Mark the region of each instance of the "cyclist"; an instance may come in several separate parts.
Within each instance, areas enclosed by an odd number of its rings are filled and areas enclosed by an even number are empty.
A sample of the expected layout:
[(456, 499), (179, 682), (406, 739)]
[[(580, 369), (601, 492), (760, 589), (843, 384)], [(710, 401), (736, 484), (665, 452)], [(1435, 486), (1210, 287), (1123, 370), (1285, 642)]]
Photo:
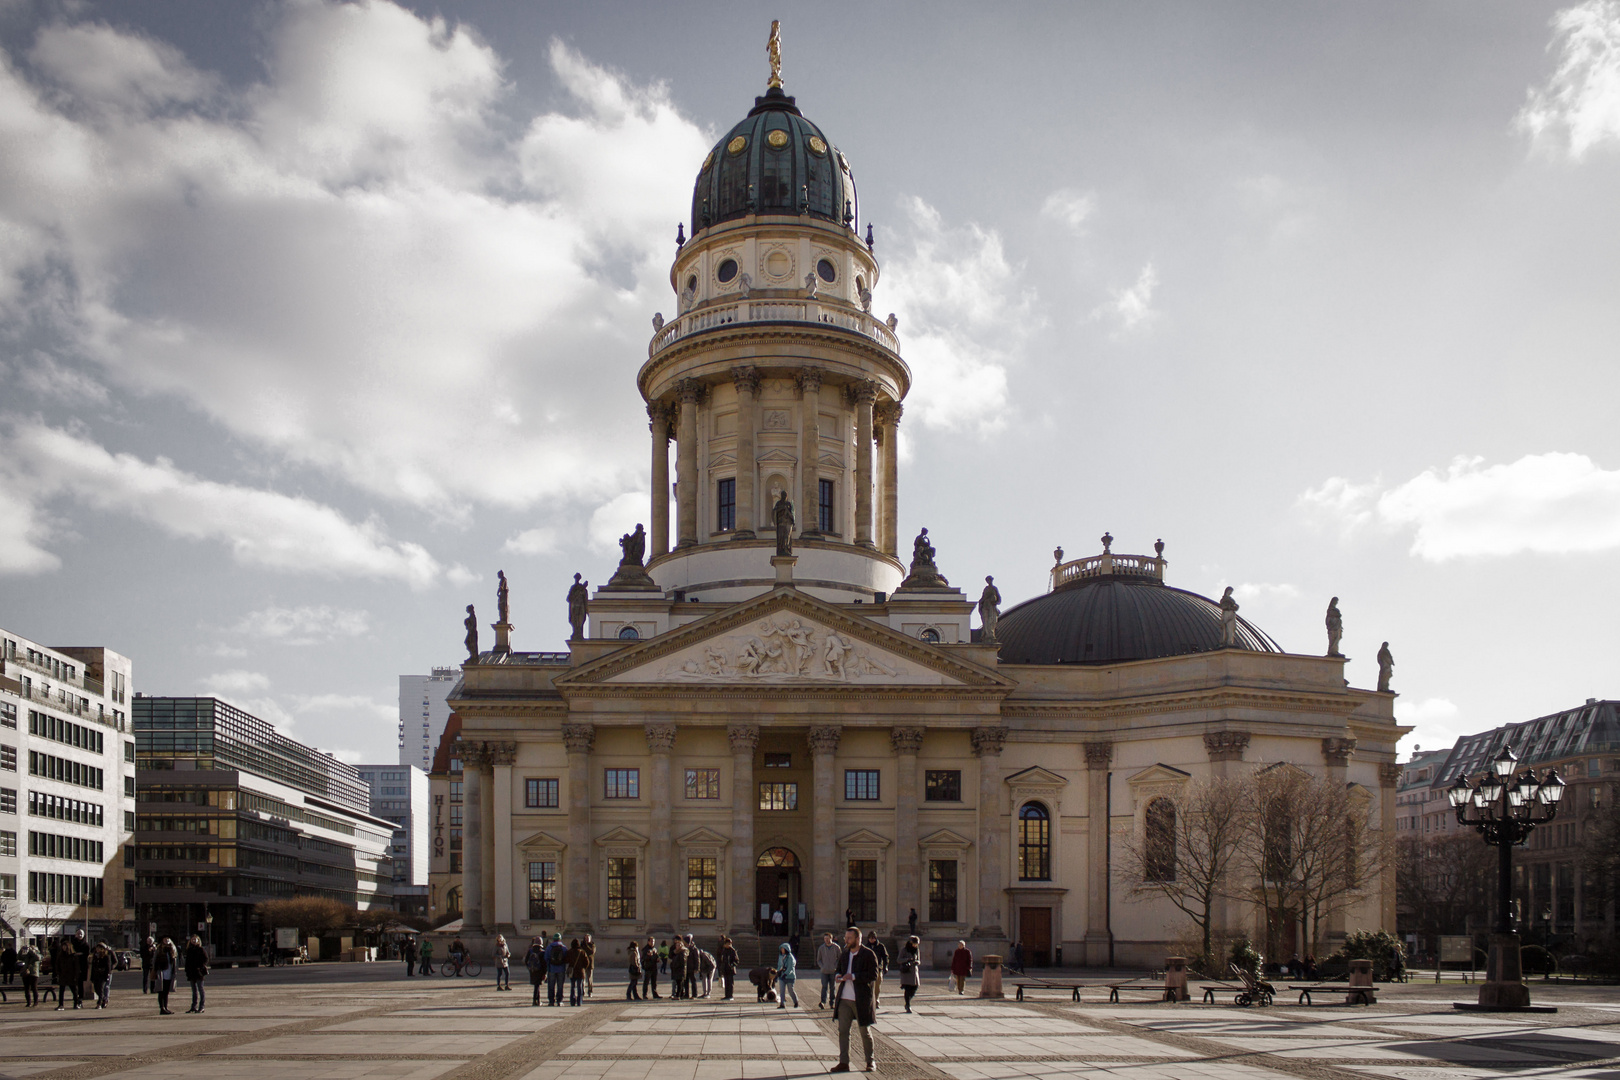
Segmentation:
[(456, 977), (461, 977), (463, 973), (463, 968), (466, 958), (467, 948), (458, 936), (452, 942), (449, 952), (454, 971)]

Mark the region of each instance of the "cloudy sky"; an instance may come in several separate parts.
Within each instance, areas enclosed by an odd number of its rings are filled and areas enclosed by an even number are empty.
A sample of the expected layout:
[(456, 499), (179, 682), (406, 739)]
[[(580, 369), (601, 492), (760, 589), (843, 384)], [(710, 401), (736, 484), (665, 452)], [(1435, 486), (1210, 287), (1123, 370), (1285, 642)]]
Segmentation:
[(1390, 640), (1410, 748), (1620, 692), (1620, 0), (1324, 4), (830, 4), (808, 18), (758, 5), (156, 0), (0, 0), (0, 625), (49, 644), (105, 644), (131, 656), (145, 693), (220, 693), (349, 760), (394, 758), (397, 675), (459, 660), (463, 604), (492, 613), (495, 570), (511, 577), (518, 648), (562, 648), (570, 573), (604, 581), (647, 496), (646, 420), (633, 383), (656, 310), (669, 311), (673, 235), (704, 152), (764, 88), (768, 20), (783, 17), (786, 88), (852, 160), (885, 269), (875, 306), (895, 313), (916, 380), (903, 427), (902, 530), (929, 525), (945, 573), (967, 583), (993, 572), (1010, 603), (1042, 590), (1054, 545), (1084, 555), (1108, 529), (1125, 552), (1165, 539), (1172, 583), (1211, 594), (1232, 583), (1246, 614), (1294, 652), (1322, 651), (1327, 597), (1341, 596), (1352, 682), (1372, 684), (1379, 642)]

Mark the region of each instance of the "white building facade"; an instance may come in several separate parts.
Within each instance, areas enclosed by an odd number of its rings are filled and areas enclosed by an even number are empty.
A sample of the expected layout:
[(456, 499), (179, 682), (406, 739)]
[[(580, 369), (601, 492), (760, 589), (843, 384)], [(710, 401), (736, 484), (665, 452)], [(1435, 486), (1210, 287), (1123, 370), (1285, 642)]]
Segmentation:
[(434, 752), (447, 724), (450, 712), (446, 699), (460, 677), (460, 669), (455, 667), (433, 667), (428, 675), (399, 675), (399, 764), (414, 766), (425, 773), (431, 769)]
[(428, 886), (430, 839), (429, 818), (429, 781), (426, 771), (414, 766), (397, 764), (371, 765), (362, 764), (355, 767), (371, 793), (370, 811), (373, 816), (393, 822), (396, 826), (391, 842), (394, 906), (402, 912), (426, 914)]

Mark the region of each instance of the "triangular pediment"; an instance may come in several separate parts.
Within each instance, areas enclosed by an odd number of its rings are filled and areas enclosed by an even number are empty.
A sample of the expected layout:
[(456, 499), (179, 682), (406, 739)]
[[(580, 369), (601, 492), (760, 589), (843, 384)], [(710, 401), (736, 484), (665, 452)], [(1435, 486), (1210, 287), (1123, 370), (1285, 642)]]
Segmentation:
[(647, 685), (689, 689), (750, 687), (765, 690), (775, 686), (835, 692), (857, 686), (864, 692), (929, 688), (1005, 692), (1012, 684), (994, 671), (907, 636), (871, 619), (855, 615), (788, 586), (778, 588), (631, 647), (611, 653), (555, 679), (554, 685), (563, 692)]
[(919, 847), (925, 849), (935, 849), (950, 848), (965, 849), (972, 846), (972, 840), (948, 828), (942, 828), (919, 839)]
[(868, 829), (860, 829), (837, 840), (837, 846), (842, 848), (853, 847), (876, 847), (885, 848), (890, 846), (891, 841), (887, 838)]
[(706, 826), (701, 826), (675, 839), (675, 844), (683, 846), (724, 846), (730, 844), (730, 838)]
[(1130, 777), (1127, 782), (1134, 785), (1138, 785), (1146, 783), (1181, 783), (1190, 779), (1190, 773), (1160, 763), (1156, 763)]
[(544, 831), (538, 831), (519, 841), (517, 845), (520, 849), (529, 850), (554, 849), (561, 850), (567, 847), (566, 841)]
[(1059, 788), (1067, 785), (1067, 779), (1056, 773), (1039, 766), (1032, 766), (1006, 777), (1005, 783), (1018, 787), (1048, 787)]
[(643, 846), (648, 843), (648, 838), (628, 828), (620, 826), (595, 839), (597, 845), (630, 845)]
[(711, 456), (709, 462), (710, 468), (735, 465), (737, 459), (734, 453), (719, 453)]
[(779, 448), (773, 448), (757, 455), (756, 460), (762, 463), (778, 463), (791, 465), (797, 462), (798, 456), (787, 450)]

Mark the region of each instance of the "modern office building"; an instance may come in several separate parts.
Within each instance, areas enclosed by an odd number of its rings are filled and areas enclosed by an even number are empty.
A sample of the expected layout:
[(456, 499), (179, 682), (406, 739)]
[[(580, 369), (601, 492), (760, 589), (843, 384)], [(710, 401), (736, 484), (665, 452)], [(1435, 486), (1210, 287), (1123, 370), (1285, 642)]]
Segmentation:
[(262, 930), (252, 908), (262, 900), (295, 896), (326, 896), (363, 909), (392, 907), (394, 823), (371, 813), (371, 793), (355, 768), (278, 733), (270, 724), (214, 697), (136, 697), (133, 704), (137, 766), (136, 872), (140, 921), (174, 937), (205, 930), (218, 958), (258, 957)]
[(413, 765), (426, 772), (431, 770), (433, 755), (445, 728), (450, 712), (446, 699), (460, 677), (459, 667), (434, 667), (429, 675), (403, 675), (399, 677), (399, 764)]
[(392, 846), (394, 907), (401, 913), (426, 916), (428, 905), (429, 839), (427, 829), (429, 801), (429, 783), (426, 771), (411, 765), (387, 764), (369, 765), (355, 766), (361, 778), (370, 788), (370, 811), (373, 816), (394, 822)]
[(121, 946), (134, 927), (128, 921), (133, 898), (133, 879), (124, 859), (134, 822), (134, 744), (128, 714), (132, 669), (130, 659), (102, 647), (47, 647), (0, 628), (0, 924), (7, 936), (50, 936), (68, 928), (86, 928), (91, 939), (109, 938)]

